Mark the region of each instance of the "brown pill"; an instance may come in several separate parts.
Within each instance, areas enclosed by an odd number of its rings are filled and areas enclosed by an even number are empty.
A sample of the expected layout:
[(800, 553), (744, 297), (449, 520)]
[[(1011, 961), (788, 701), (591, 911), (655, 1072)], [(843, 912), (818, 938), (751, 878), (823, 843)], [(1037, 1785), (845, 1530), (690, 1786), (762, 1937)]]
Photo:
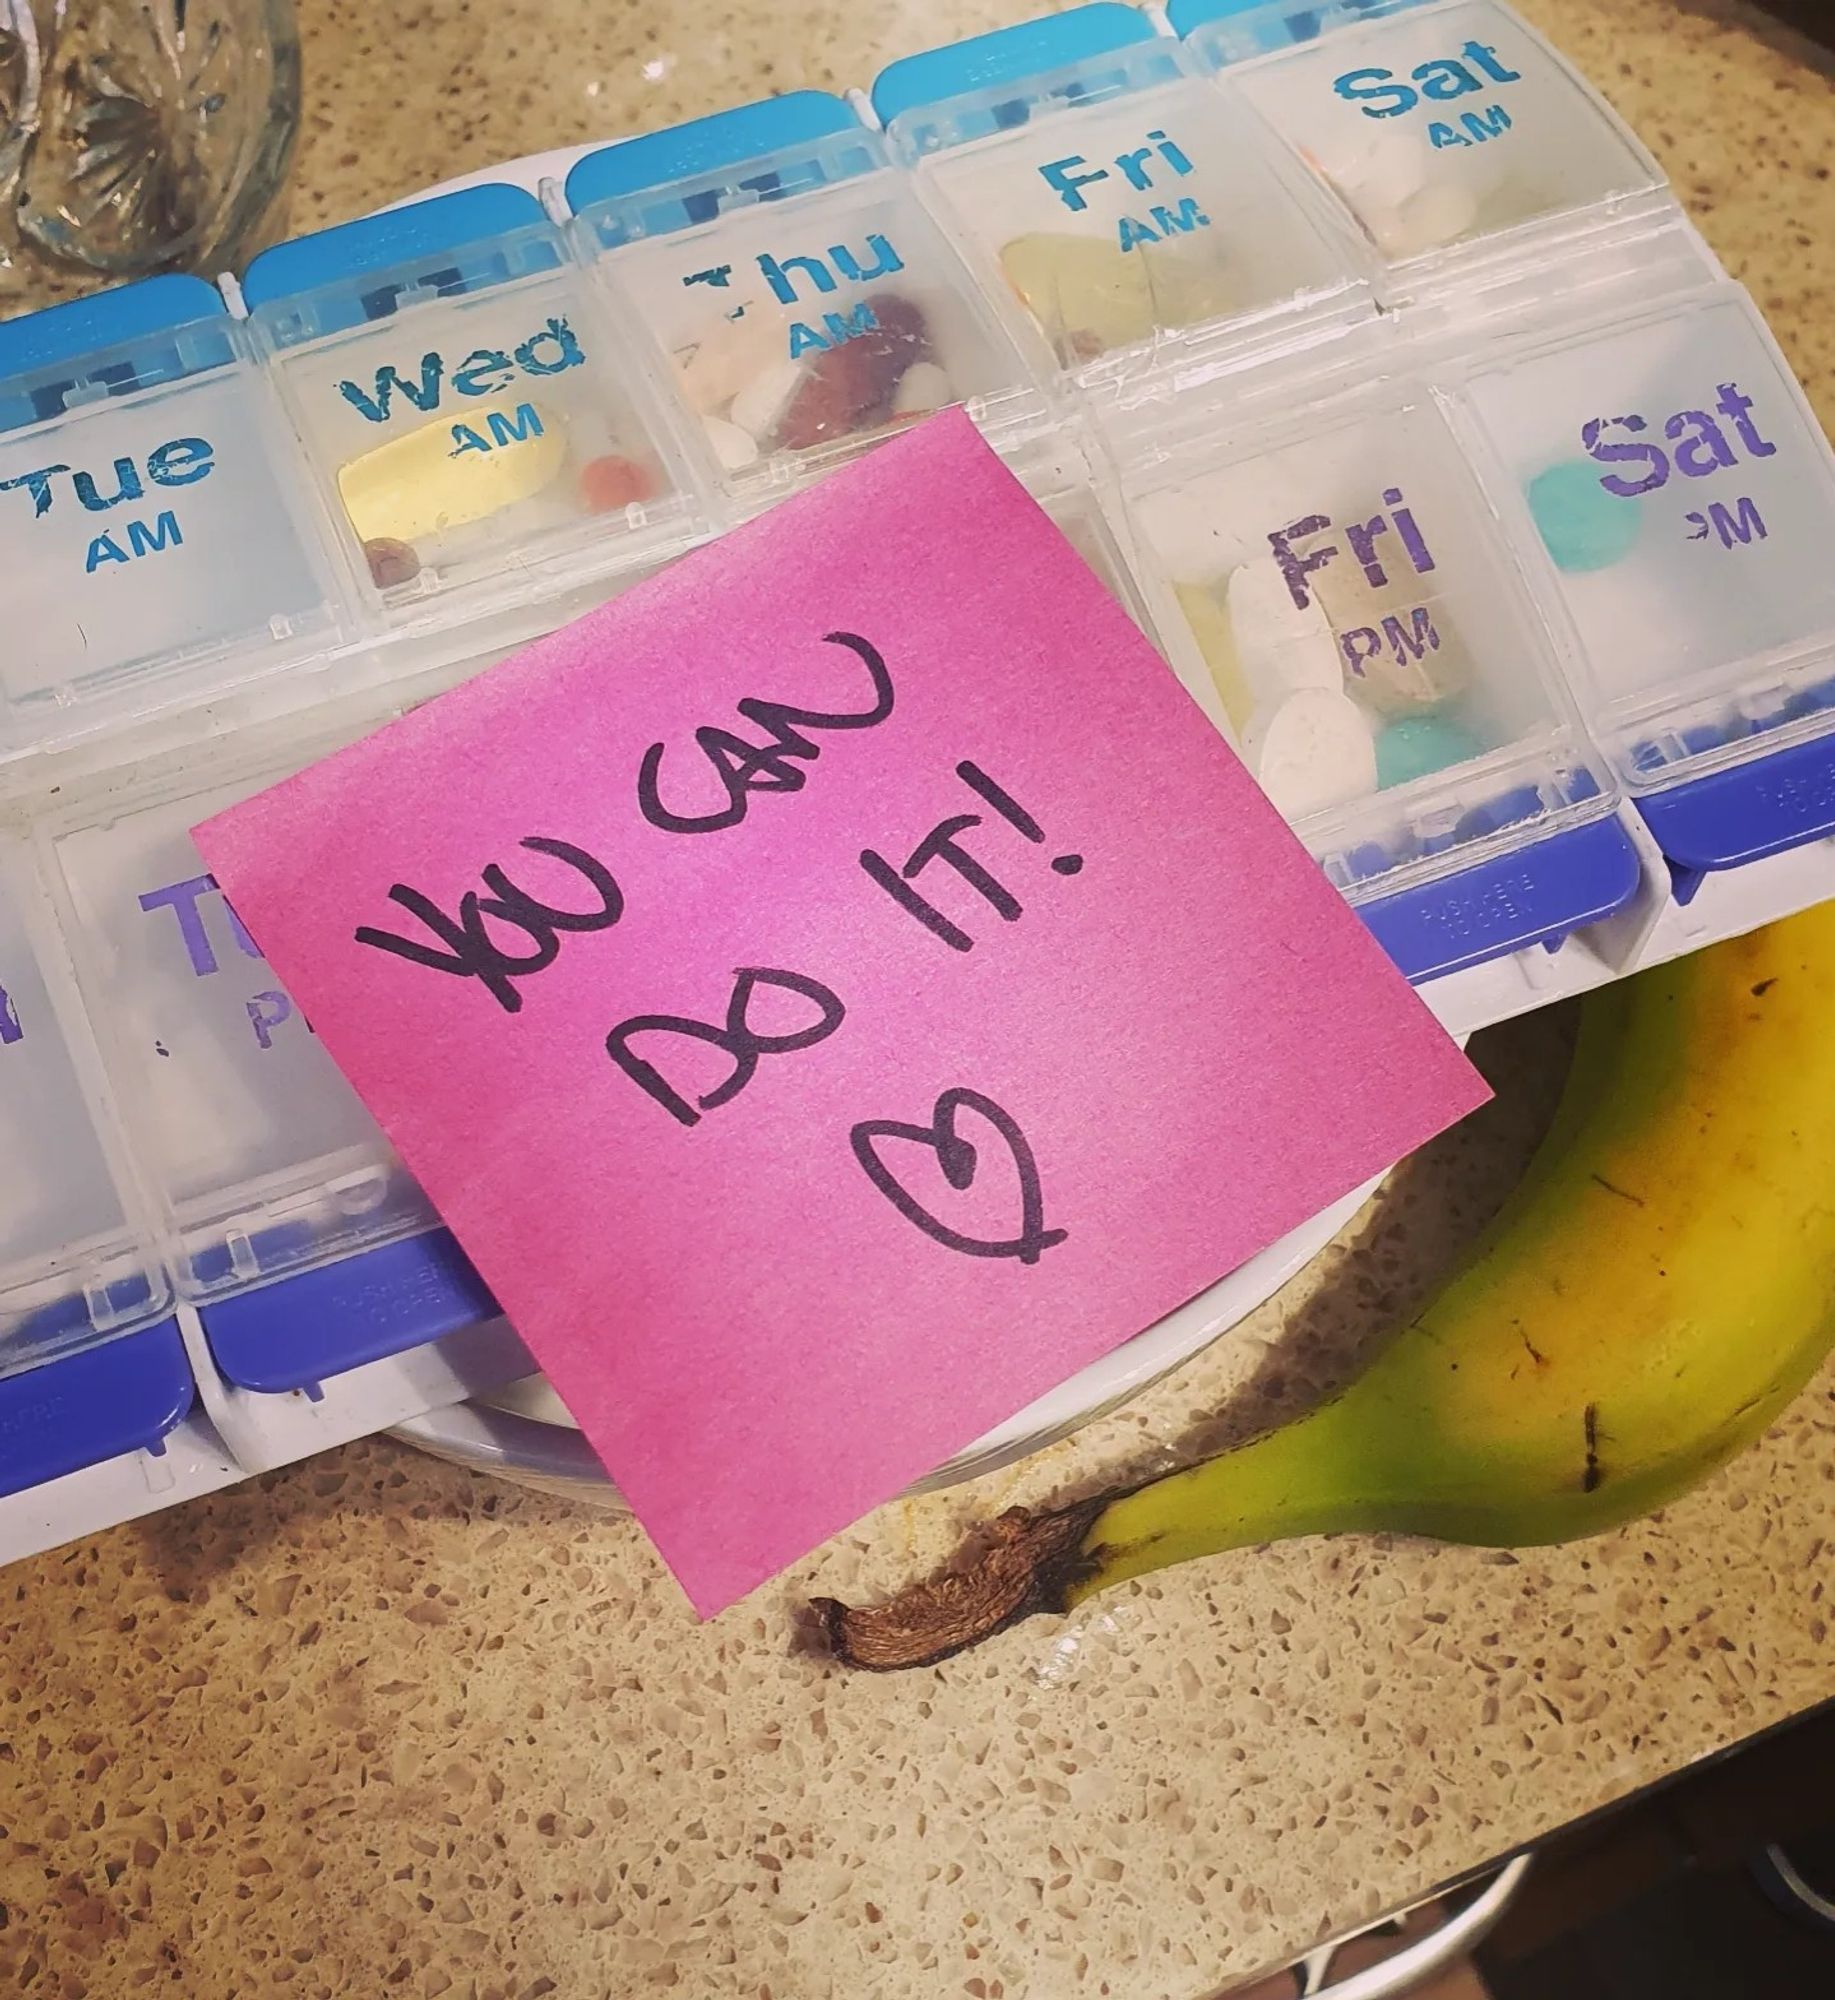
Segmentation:
[(801, 449), (845, 435), (887, 417), (900, 380), (911, 367), (932, 357), (926, 320), (919, 306), (896, 294), (876, 294), (868, 300), (876, 325), (815, 356), (779, 427), (778, 442), (789, 449)]
[(364, 542), (363, 550), (373, 580), (379, 588), (386, 590), (412, 580), (421, 570), (420, 557), (411, 545), (395, 538), (379, 537)]

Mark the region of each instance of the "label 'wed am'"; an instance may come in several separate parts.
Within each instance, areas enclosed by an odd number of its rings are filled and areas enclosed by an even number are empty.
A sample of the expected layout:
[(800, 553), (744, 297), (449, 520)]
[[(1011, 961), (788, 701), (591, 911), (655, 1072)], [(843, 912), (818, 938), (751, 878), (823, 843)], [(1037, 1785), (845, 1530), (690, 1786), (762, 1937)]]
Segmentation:
[(566, 432), (547, 408), (535, 401), (505, 395), (469, 408), (463, 417), (436, 420), (392, 439), (342, 466), (338, 475), (339, 496), (361, 540), (390, 539), (412, 544), (451, 528), (476, 522), (539, 493), (557, 477), (567, 457)]

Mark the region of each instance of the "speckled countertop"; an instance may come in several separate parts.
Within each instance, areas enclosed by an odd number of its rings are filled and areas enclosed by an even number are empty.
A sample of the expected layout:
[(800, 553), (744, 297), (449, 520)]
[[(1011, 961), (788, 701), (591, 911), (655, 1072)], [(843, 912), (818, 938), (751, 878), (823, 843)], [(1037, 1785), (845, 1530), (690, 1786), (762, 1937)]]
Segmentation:
[[(810, 1589), (872, 1592), (942, 1557), (972, 1510), (1061, 1492), (1246, 1429), (1311, 1394), (1404, 1311), (1508, 1185), (1550, 1104), (1564, 1023), (1543, 1016), (1491, 1039), (1501, 1102), (1407, 1167), (1371, 1214), (1242, 1331), (1122, 1412), (1009, 1473), (882, 1513), (708, 1628), (698, 1627), (634, 1528), (371, 1441), (7, 1571), (0, 1579), (0, 1988), (28, 1996), (231, 1995), (628, 1996), (670, 1987), (699, 1999), (1194, 2000), (1834, 1693), (1835, 1369), (1826, 1372), (1764, 1443), (1666, 1515), (1590, 1544), (1514, 1557), (1352, 1537), (1221, 1558), (1114, 1593), (1074, 1626), (1032, 1623), (932, 1673), (888, 1680), (844, 1677), (798, 1648), (796, 1608)], [(669, 121), (763, 89), (856, 81), (892, 55), (1010, 17), (998, 0), (867, 6), (416, 0), (397, 8), (302, 0), (308, 94), (293, 221), (307, 227), (520, 152)], [(1759, 297), (1826, 421), (1835, 409), (1835, 94), (1805, 48), (1736, 6), (1691, 0), (1526, 0), (1526, 9), (1602, 86), (1655, 148), (1717, 249)]]

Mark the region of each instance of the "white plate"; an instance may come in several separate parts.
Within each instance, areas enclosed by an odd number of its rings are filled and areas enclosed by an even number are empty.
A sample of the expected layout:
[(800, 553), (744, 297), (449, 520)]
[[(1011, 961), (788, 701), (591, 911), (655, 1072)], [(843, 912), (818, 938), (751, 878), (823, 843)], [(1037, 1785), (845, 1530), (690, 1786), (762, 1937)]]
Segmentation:
[[(944, 1485), (996, 1468), (1058, 1439), (1134, 1395), (1252, 1313), (1329, 1242), (1376, 1188), (1374, 1179), (1284, 1237), (1180, 1307), (1018, 1412), (918, 1483), (916, 1491)], [(436, 1410), (396, 1427), (392, 1434), (446, 1458), (537, 1483), (610, 1485), (552, 1389), (538, 1376), (492, 1399)]]

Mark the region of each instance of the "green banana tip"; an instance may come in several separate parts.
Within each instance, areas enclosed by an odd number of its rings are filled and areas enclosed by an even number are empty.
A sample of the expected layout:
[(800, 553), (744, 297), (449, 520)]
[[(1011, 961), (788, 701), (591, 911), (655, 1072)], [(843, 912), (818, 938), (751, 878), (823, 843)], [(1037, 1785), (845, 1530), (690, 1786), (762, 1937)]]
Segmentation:
[(871, 1671), (890, 1671), (936, 1664), (1032, 1614), (1065, 1610), (1072, 1587), (1092, 1573), (1096, 1563), (1084, 1545), (1091, 1527), (1114, 1495), (1103, 1495), (1044, 1513), (1014, 1507), (996, 1518), (975, 1550), (935, 1576), (911, 1585), (883, 1604), (854, 1608), (828, 1597), (811, 1601), (830, 1652), (842, 1664)]

